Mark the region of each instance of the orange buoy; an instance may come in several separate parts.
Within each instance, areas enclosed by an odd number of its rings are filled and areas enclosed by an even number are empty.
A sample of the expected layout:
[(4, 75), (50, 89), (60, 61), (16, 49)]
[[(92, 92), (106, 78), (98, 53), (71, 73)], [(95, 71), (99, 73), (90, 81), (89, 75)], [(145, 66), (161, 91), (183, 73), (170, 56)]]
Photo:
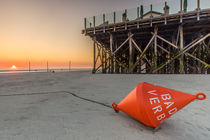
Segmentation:
[(144, 82), (139, 84), (138, 84), (136, 88), (131, 91), (118, 105), (115, 103), (111, 104), (113, 108), (117, 113), (119, 110), (125, 113), (146, 125), (146, 126), (153, 127), (158, 127), (162, 121), (163, 122), (166, 118), (168, 118), (186, 105), (192, 101), (196, 99), (200, 100), (204, 100), (207, 96), (203, 93), (198, 93), (194, 95), (174, 90), (159, 86), (154, 85)]

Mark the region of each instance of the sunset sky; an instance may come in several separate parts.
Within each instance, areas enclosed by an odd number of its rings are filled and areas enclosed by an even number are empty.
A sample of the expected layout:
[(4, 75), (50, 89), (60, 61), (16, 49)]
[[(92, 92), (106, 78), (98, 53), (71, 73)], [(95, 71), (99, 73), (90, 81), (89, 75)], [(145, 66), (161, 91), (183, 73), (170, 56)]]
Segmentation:
[(9, 68), (13, 65), (15, 65), (19, 68), (24, 68), (28, 67), (28, 61), (31, 61), (32, 66), (37, 67), (43, 67), (48, 60), (51, 66), (68, 67), (68, 61), (71, 60), (73, 67), (92, 67), (92, 42), (89, 37), (80, 34), (84, 24), (84, 17), (88, 17), (101, 14), (128, 8), (134, 8), (141, 4), (156, 2), (165, 0), (92, 0), (0, 0), (0, 69), (5, 69)]
[(83, 18), (108, 12), (128, 8), (132, 8), (139, 4), (140, 0), (132, 0), (132, 2), (127, 0), (56, 0), (0, 0), (0, 69), (5, 69), (9, 68), (13, 65), (15, 65), (19, 68), (28, 68), (28, 61), (31, 61), (31, 65), (35, 67), (44, 67), (47, 61), (49, 61), (49, 66), (68, 67), (68, 61), (71, 60), (73, 67), (92, 67), (92, 43), (89, 37), (86, 37), (80, 33), (83, 28)]

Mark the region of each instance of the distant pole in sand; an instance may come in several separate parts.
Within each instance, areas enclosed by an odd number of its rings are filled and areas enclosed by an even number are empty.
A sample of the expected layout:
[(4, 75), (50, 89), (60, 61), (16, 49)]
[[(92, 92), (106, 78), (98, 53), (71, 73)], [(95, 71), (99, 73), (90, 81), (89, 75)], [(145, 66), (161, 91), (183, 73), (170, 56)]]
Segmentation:
[(31, 65), (29, 60), (29, 73), (31, 70)]
[(71, 69), (71, 61), (69, 61), (69, 73)]
[(48, 64), (48, 60), (47, 63), (47, 71), (48, 73), (48, 68), (49, 68)]

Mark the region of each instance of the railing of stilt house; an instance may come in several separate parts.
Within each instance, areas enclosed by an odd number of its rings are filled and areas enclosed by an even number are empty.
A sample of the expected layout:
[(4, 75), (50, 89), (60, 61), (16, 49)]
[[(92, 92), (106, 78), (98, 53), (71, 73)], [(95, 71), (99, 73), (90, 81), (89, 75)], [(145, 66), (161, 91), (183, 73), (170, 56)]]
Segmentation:
[[(197, 20), (201, 19), (200, 18), (199, 14), (200, 10), (206, 9), (210, 9), (210, 0), (172, 0), (170, 1), (158, 3), (151, 5), (139, 5), (137, 8), (127, 9), (110, 13), (100, 15), (87, 18), (84, 18), (84, 29), (93, 28), (95, 34), (95, 27), (99, 26), (103, 27), (103, 32), (107, 31), (106, 30), (106, 26), (110, 24), (123, 23), (125, 23), (125, 30), (127, 27), (127, 22), (135, 20), (139, 21), (143, 18), (149, 18), (152, 20), (153, 17), (160, 16), (166, 16), (168, 13), (169, 15), (176, 14), (180, 13), (180, 22), (182, 22), (182, 13), (193, 11), (197, 11)], [(167, 7), (169, 11), (167, 13)], [(139, 27), (138, 25), (137, 23), (137, 27)]]

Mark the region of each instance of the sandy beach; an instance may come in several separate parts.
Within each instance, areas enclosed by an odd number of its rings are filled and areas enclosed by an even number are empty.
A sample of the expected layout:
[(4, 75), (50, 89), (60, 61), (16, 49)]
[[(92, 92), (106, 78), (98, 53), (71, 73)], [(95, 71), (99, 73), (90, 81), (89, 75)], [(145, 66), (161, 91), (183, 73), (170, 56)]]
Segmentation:
[[(0, 74), (0, 139), (5, 140), (85, 140), (147, 140), (206, 140), (210, 138), (210, 99), (210, 75), (131, 75), (127, 74), (123, 75), (111, 74), (92, 74), (88, 71), (79, 72), (75, 71), (73, 72), (37, 73), (18, 73)], [(207, 95), (207, 99), (203, 101), (194, 101), (161, 124), (160, 128), (155, 132), (123, 113), (116, 113), (111, 109), (104, 106), (83, 100), (61, 91), (68, 91), (76, 94), (82, 97), (92, 99), (103, 103), (109, 105), (113, 102), (119, 102), (139, 83), (143, 81), (192, 94), (199, 92), (203, 92)], [(41, 94), (27, 95), (31, 93), (39, 93)], [(15, 95), (16, 96), (6, 96), (4, 95)]]

